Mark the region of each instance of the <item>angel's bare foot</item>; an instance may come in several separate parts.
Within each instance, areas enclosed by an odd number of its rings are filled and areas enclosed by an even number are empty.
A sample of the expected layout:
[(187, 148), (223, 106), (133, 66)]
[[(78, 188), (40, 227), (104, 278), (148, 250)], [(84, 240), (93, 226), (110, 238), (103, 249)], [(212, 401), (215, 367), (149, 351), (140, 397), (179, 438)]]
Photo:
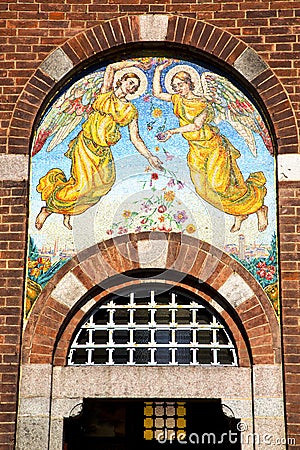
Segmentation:
[(241, 230), (240, 229), (242, 222), (248, 218), (248, 215), (242, 215), (238, 216), (235, 216), (235, 220), (233, 225), (231, 229), (230, 230), (231, 232), (235, 232), (239, 230)]
[(72, 227), (70, 223), (70, 215), (64, 215), (63, 223), (65, 227), (69, 229), (70, 230), (72, 230)]
[(265, 231), (268, 225), (268, 207), (264, 205), (256, 212), (258, 220), (258, 229), (260, 232)]
[(52, 213), (46, 207), (42, 207), (37, 217), (36, 216), (35, 226), (39, 231), (43, 226), (45, 221)]

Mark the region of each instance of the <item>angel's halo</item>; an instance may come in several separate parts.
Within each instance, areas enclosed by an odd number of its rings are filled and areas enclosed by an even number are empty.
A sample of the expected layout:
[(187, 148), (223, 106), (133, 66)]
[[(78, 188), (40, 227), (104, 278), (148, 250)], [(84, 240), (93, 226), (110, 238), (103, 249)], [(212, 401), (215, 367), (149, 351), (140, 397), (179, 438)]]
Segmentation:
[(115, 90), (117, 82), (117, 81), (121, 79), (123, 75), (127, 74), (128, 73), (132, 73), (136, 74), (140, 81), (140, 84), (137, 90), (134, 94), (127, 94), (126, 97), (128, 100), (132, 100), (136, 99), (141, 96), (145, 91), (146, 93), (148, 83), (147, 78), (145, 74), (142, 70), (138, 68), (133, 66), (134, 67), (129, 67), (116, 71), (114, 78), (114, 81), (113, 86)]
[(179, 72), (187, 72), (191, 77), (191, 79), (195, 87), (194, 91), (193, 91), (196, 95), (200, 95), (204, 93), (202, 89), (200, 76), (198, 72), (192, 67), (188, 65), (184, 64), (179, 64), (172, 68), (168, 71), (165, 77), (165, 86), (168, 93), (174, 94), (175, 92), (172, 86), (172, 80), (175, 75)]

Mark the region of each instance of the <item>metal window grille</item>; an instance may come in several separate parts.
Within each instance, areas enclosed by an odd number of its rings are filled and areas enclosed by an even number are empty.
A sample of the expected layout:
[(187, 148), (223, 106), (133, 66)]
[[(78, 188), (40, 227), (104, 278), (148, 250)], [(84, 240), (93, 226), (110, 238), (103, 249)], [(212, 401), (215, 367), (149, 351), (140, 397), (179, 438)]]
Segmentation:
[(104, 304), (95, 308), (77, 333), (70, 347), (68, 359), (68, 365), (197, 365), (226, 365), (237, 366), (237, 354), (229, 333), (212, 312), (198, 301), (194, 301), (181, 294), (171, 292), (156, 294), (154, 290), (149, 293), (148, 299), (135, 299), (135, 292), (130, 293), (127, 297), (116, 297)]

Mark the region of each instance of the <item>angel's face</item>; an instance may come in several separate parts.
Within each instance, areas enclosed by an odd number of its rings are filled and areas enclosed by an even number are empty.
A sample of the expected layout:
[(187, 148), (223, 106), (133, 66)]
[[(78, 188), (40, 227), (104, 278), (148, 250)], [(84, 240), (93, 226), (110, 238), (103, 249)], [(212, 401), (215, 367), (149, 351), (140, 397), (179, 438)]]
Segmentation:
[(174, 78), (172, 81), (172, 86), (175, 92), (181, 94), (179, 95), (185, 96), (191, 91), (189, 83), (186, 82), (178, 78), (174, 77)]
[(134, 94), (137, 90), (139, 86), (139, 80), (136, 78), (129, 78), (127, 79), (122, 81), (121, 88), (124, 94)]

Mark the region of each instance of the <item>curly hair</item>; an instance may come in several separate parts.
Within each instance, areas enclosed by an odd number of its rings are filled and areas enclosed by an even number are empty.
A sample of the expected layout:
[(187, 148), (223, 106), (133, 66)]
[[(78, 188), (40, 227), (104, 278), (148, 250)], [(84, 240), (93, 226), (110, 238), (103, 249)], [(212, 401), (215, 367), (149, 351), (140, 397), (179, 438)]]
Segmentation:
[(175, 78), (177, 78), (182, 81), (188, 84), (191, 90), (193, 91), (195, 88), (195, 86), (192, 80), (191, 76), (188, 72), (184, 71), (179, 71), (181, 72), (178, 72), (172, 77), (171, 84), (172, 87), (175, 91), (174, 87), (173, 82)]

